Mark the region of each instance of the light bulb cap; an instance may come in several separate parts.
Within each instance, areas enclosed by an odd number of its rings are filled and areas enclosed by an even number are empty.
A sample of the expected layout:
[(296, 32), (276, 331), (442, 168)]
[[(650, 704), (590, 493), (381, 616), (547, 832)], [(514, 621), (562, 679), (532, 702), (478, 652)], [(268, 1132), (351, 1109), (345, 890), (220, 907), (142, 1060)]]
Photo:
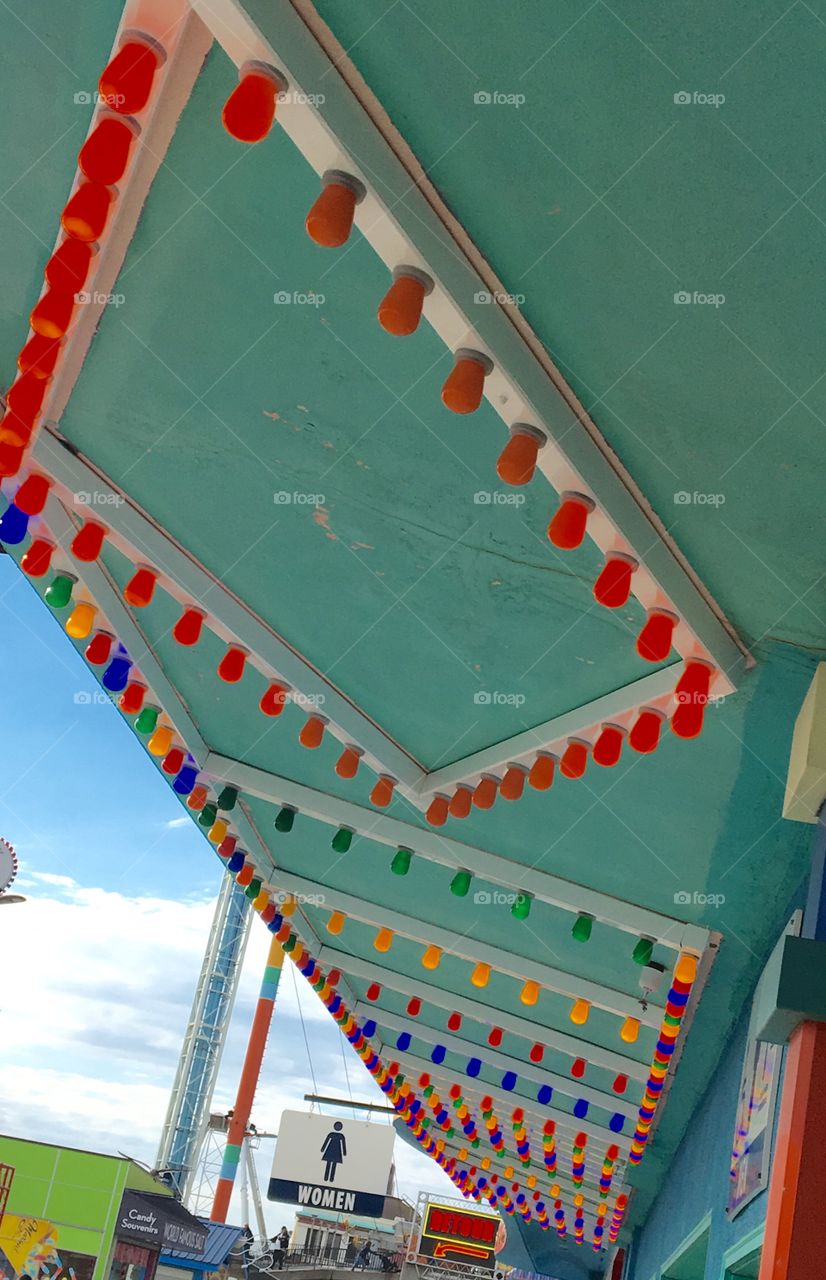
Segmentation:
[(525, 435), (537, 441), (540, 449), (544, 448), (548, 441), (548, 435), (543, 429), (533, 424), (518, 421), (512, 424), (508, 427), (511, 436), (518, 435)]
[(426, 296), (433, 292), (435, 285), (433, 278), (423, 269), (411, 265), (401, 264), (392, 269), (392, 278), (394, 281), (400, 278), (410, 278), (419, 282), (422, 286)]
[(462, 360), (470, 360), (479, 364), (483, 369), (486, 376), (490, 374), (494, 368), (494, 362), (489, 356), (475, 349), (467, 348), (458, 348), (454, 353), (454, 361), (457, 363)]
[(346, 187), (355, 195), (356, 204), (360, 204), (364, 199), (367, 193), (367, 188), (361, 180), (348, 172), (336, 169), (328, 169), (322, 175), (322, 187), (332, 184), (338, 184)]
[(239, 83), (246, 75), (251, 74), (261, 75), (269, 79), (277, 86), (279, 94), (289, 91), (289, 81), (286, 75), (279, 69), (263, 61), (252, 59), (246, 61), (239, 66)]

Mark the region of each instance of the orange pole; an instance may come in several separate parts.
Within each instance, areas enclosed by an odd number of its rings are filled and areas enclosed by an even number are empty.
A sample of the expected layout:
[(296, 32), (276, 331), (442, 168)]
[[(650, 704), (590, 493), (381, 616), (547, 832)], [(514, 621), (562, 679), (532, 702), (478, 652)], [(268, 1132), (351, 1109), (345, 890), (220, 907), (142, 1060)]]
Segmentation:
[(826, 1131), (826, 1023), (807, 1021), (799, 1025), (790, 1038), (784, 1077), (776, 1143), (768, 1194), (764, 1240), (758, 1280), (811, 1280), (815, 1261), (822, 1253), (822, 1208), (826, 1191), (822, 1146), (823, 1136)]
[(275, 998), (284, 957), (283, 948), (274, 935), (271, 941), (267, 962), (248, 1042), (244, 1063), (239, 1081), (232, 1119), (229, 1126), (225, 1151), (210, 1217), (211, 1221), (225, 1223), (240, 1159), (243, 1141), (246, 1134), (259, 1077), (274, 1008)]

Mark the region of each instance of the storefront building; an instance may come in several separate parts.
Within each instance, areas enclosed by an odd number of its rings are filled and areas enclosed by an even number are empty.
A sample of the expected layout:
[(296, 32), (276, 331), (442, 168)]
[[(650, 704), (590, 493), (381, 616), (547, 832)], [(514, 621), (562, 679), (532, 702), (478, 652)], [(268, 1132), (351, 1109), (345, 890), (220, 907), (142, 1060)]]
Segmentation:
[(168, 1188), (129, 1159), (0, 1136), (0, 1165), (7, 1167), (6, 1203), (0, 1221), (0, 1277), (5, 1280), (70, 1276), (75, 1280), (154, 1280), (160, 1250), (179, 1248), (199, 1257), (207, 1247), (208, 1229), (173, 1198)]

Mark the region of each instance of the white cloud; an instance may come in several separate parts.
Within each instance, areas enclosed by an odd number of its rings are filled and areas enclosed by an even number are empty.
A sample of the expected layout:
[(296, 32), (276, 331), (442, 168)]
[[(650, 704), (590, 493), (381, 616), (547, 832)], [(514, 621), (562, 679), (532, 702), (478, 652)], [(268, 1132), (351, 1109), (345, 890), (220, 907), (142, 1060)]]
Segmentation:
[[(136, 897), (78, 884), (69, 877), (28, 870), (30, 882), (50, 886), (48, 896), (33, 895), (25, 905), (6, 910), (3, 921), (5, 955), (18, 958), (25, 979), (6, 976), (0, 990), (5, 1062), (0, 1128), (21, 1136), (110, 1152), (121, 1151), (153, 1165), (171, 1086), (213, 913), (213, 902), (206, 897), (177, 901), (156, 897)], [(284, 969), (253, 1117), (259, 1129), (275, 1132), (283, 1108), (305, 1109), (304, 1093), (315, 1092), (384, 1104), (385, 1099), (346, 1044), (317, 997), (288, 962)], [(235, 1011), (213, 1104), (219, 1110), (232, 1104), (270, 941), (270, 934), (254, 919)], [(402, 1142), (395, 1143), (401, 1192), (414, 1200), (420, 1186), (446, 1191), (450, 1184), (431, 1161)], [(273, 1141), (263, 1139), (255, 1158), (264, 1197), (273, 1153)], [(292, 1210), (270, 1205), (265, 1211), (272, 1230), (291, 1219)], [(232, 1211), (240, 1221), (241, 1207), (237, 1192)]]
[(186, 815), (182, 815), (165, 822), (166, 829), (191, 828), (192, 818)]

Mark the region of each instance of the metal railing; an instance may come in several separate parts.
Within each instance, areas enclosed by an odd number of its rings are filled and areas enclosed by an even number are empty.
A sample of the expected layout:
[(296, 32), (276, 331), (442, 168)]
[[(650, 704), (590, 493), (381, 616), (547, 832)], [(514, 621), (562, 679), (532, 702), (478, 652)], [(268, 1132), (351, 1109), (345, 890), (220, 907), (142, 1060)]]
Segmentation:
[(241, 1262), (245, 1280), (259, 1280), (263, 1277), (271, 1277), (289, 1270), (317, 1268), (324, 1270), (338, 1269), (375, 1272), (387, 1274), (400, 1272), (405, 1255), (404, 1250), (371, 1248), (369, 1258), (362, 1260), (359, 1247), (351, 1245), (344, 1247), (311, 1247), (291, 1248), (282, 1252), (269, 1242), (263, 1250), (257, 1252), (254, 1244), (250, 1251), (248, 1265), (244, 1265), (242, 1251), (233, 1250), (234, 1259)]

